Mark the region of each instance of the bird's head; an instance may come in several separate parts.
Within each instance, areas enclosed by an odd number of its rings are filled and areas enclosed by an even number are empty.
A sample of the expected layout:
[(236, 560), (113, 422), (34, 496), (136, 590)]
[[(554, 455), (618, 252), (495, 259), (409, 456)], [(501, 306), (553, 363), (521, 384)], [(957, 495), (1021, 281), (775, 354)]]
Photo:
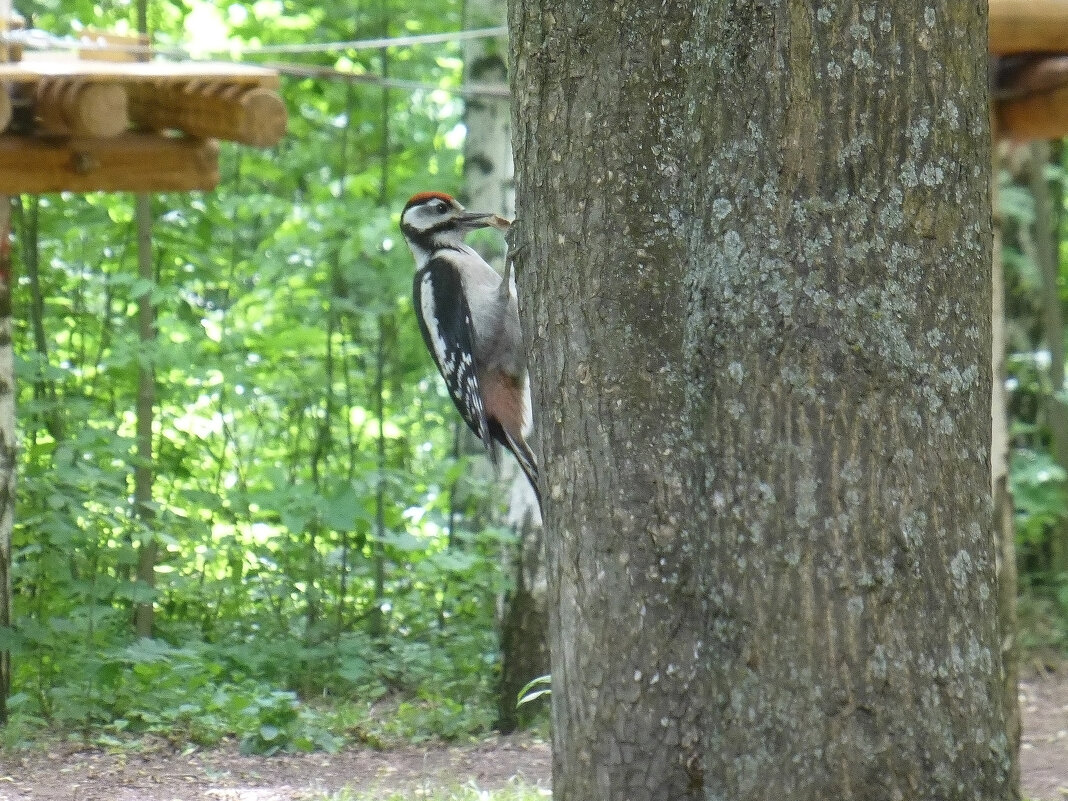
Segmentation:
[(506, 230), (510, 223), (498, 214), (466, 211), (462, 205), (449, 195), (439, 192), (424, 192), (415, 195), (407, 202), (401, 215), (400, 228), (406, 240), (418, 259), (421, 253), (429, 253), (444, 247), (455, 247), (461, 244), (466, 233), (480, 228), (491, 227)]

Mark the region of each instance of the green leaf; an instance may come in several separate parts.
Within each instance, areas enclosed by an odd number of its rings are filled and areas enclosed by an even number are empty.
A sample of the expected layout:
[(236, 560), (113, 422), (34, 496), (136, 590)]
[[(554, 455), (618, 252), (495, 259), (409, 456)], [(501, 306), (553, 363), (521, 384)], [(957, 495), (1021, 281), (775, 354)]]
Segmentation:
[(26, 638), (12, 627), (6, 626), (0, 626), (0, 651), (6, 651), (15, 654), (20, 654), (26, 643)]
[(344, 531), (352, 530), (361, 512), (361, 500), (352, 487), (348, 485), (334, 496), (325, 499), (322, 508), (323, 521), (326, 525), (335, 530)]
[(521, 706), (531, 702), (545, 695), (551, 694), (551, 674), (546, 674), (533, 679), (525, 685), (518, 693), (517, 706)]
[(138, 581), (121, 583), (115, 588), (114, 593), (116, 597), (127, 599), (135, 603), (146, 603), (154, 601), (157, 596), (157, 591), (146, 583), (139, 580)]

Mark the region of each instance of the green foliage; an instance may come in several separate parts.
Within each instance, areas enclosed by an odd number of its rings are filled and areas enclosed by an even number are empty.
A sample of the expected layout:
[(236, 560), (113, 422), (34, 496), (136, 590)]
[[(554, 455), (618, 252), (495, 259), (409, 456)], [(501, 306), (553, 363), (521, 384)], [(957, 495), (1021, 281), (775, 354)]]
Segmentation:
[(1064, 518), (1068, 512), (1065, 502), (1063, 483), (1068, 475), (1064, 469), (1056, 463), (1049, 453), (1020, 447), (1012, 452), (1010, 466), (1010, 486), (1017, 512), (1017, 535), (1021, 542), (1028, 545), (1039, 545), (1044, 540), (1048, 528)]
[[(149, 732), (205, 744), (236, 734), (249, 752), (336, 747), (339, 737), (464, 736), (490, 726), (495, 665), (494, 596), (507, 588), (500, 561), (501, 533), (458, 515), (451, 494), (466, 465), (452, 454), (455, 415), (420, 340), (410, 302), (411, 260), (397, 230), (396, 214), (410, 193), (430, 187), (455, 192), (461, 181), (461, 103), (446, 90), (461, 79), (458, 45), (310, 55), (305, 63), (429, 82), (442, 90), (408, 92), (306, 79), (284, 81), (291, 135), (273, 152), (224, 145), (218, 191), (153, 197), (155, 281), (137, 277), (133, 197), (101, 194), (24, 197), (15, 215), (18, 267), (16, 343), (21, 434), (14, 572), (16, 627), (0, 635), (13, 652), (15, 729), (74, 728), (89, 737)], [(150, 5), (151, 24), (161, 39), (183, 43), (208, 29), (235, 43), (298, 43), (459, 28), (460, 4), (259, 4), (249, 7), (200, 1)], [(151, 366), (157, 382), (152, 515), (136, 516), (132, 504), (138, 372)], [(65, 35), (84, 22), (108, 28), (131, 23), (130, 5), (46, 2), (20, 7), (37, 26)], [(147, 294), (157, 306), (157, 340), (147, 346), (137, 338), (137, 300)], [(133, 609), (146, 601), (156, 605), (155, 640), (138, 641), (130, 631)], [(155, 588), (135, 579), (139, 549), (153, 539), (159, 546)], [(375, 703), (388, 710), (388, 723), (375, 723)], [(478, 498), (486, 488), (468, 485), (465, 496)]]
[[(1039, 231), (1040, 217), (1034, 182), (1029, 180), (1026, 169), (1016, 181), (1006, 172), (1002, 173), (998, 192), (1006, 292), (1007, 367), (1011, 441), (1010, 486), (1015, 505), (1015, 522), (1023, 596), (1020, 603), (1021, 641), (1026, 647), (1064, 648), (1068, 642), (1068, 518), (1068, 446), (1058, 446), (1059, 439), (1068, 439), (1068, 390), (1057, 385), (1064, 373), (1052, 361), (1051, 336), (1064, 337), (1063, 331), (1050, 334), (1048, 309), (1052, 306), (1063, 310), (1066, 293), (1065, 271), (1068, 266), (1068, 229), (1063, 224), (1065, 170), (1057, 163), (1045, 165), (1041, 190), (1052, 211), (1054, 231)], [(1055, 285), (1042, 273), (1040, 249), (1060, 254)]]
[[(1063, 653), (1068, 650), (1068, 616), (1065, 612), (1068, 608), (1068, 598), (1054, 596), (1048, 592), (1042, 592), (1029, 588), (1019, 598), (1017, 612), (1020, 634), (1020, 646), (1028, 652), (1049, 653), (1053, 658), (1052, 663), (1055, 667), (1062, 661)], [(1064, 594), (1067, 583), (1061, 585), (1060, 592)]]

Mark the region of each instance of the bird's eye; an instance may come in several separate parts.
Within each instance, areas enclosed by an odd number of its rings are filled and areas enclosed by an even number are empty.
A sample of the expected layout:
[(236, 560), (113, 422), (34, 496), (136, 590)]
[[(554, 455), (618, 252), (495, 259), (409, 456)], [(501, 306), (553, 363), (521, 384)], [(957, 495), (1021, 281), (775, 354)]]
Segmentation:
[(440, 214), (447, 213), (448, 207), (443, 201), (439, 201), (435, 206), (435, 211)]

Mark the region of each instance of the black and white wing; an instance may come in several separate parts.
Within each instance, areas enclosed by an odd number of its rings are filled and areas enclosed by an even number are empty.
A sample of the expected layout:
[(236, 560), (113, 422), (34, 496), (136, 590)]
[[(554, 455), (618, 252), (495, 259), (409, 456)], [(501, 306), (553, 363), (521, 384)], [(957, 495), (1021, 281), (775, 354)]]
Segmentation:
[(463, 419), (489, 449), (492, 441), (483, 401), (475, 369), (473, 353), (474, 333), (471, 312), (458, 270), (444, 258), (434, 257), (427, 262), (426, 266), (416, 272), (413, 286), (414, 306), (423, 338), (446, 384), (451, 397)]

